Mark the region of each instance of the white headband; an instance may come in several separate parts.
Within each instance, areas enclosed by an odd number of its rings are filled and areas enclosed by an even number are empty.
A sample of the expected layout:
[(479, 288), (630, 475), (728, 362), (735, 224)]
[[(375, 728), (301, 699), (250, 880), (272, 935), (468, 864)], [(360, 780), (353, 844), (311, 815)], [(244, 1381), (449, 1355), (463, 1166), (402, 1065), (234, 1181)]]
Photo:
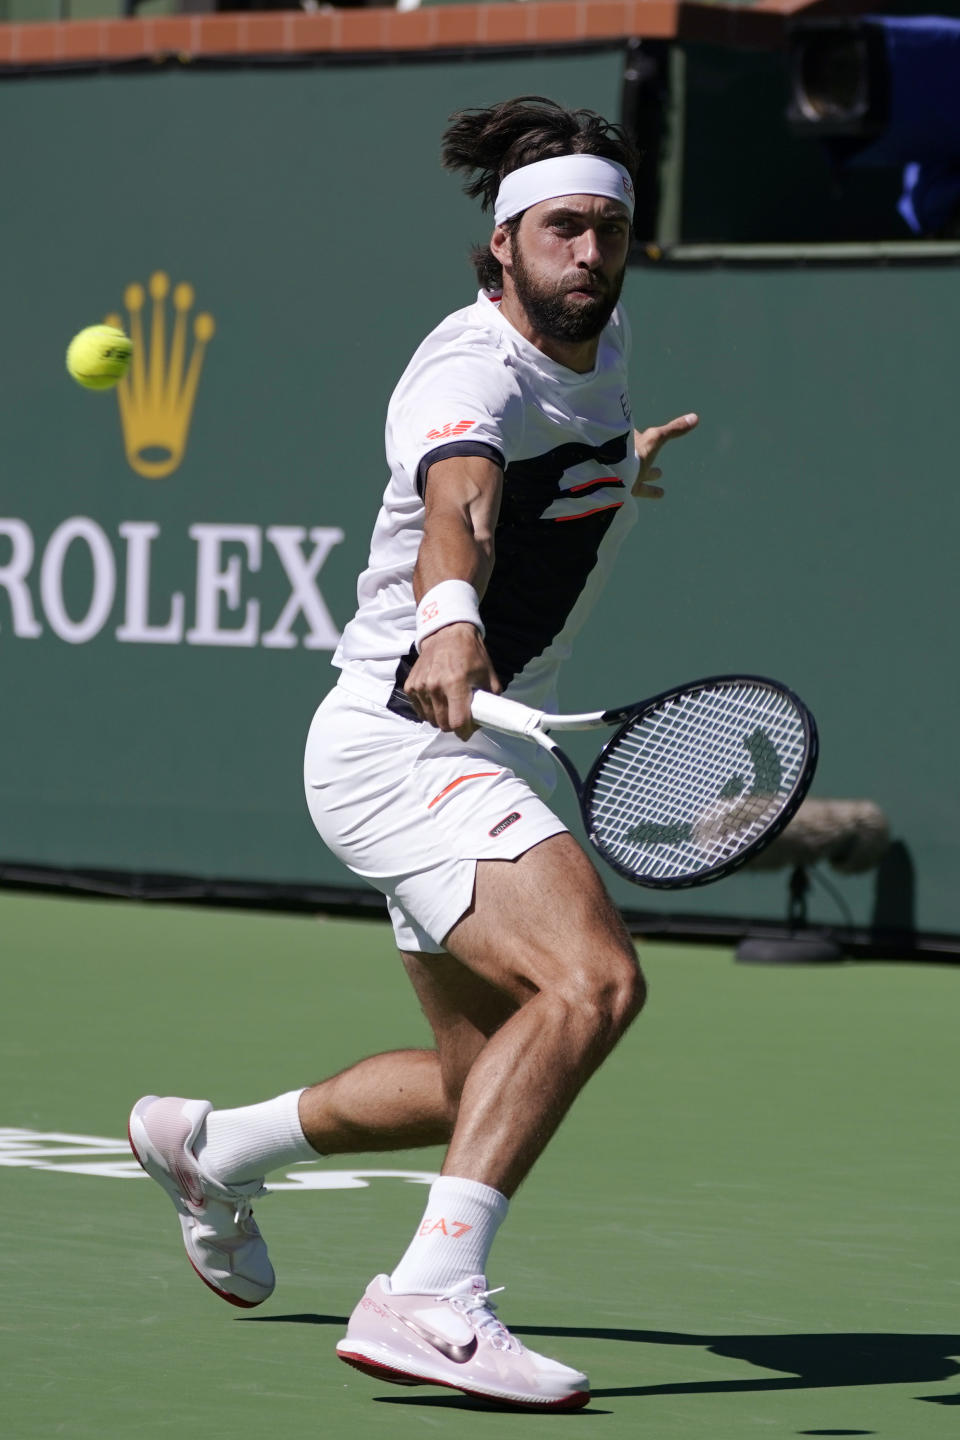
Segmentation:
[(634, 208), (634, 187), (629, 172), (618, 163), (595, 155), (577, 154), (545, 159), (520, 168), (508, 174), (501, 183), (495, 203), (494, 220), (497, 225), (542, 201), (569, 195), (583, 194), (607, 197), (625, 205), (632, 220)]

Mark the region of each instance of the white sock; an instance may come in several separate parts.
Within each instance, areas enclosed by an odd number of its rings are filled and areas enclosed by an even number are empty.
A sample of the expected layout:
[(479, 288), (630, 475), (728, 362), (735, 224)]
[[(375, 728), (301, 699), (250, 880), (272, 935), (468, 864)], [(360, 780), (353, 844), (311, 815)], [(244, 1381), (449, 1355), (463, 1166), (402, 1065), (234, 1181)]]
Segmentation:
[(485, 1274), (488, 1254), (498, 1229), (506, 1215), (509, 1202), (501, 1193), (478, 1182), (441, 1175), (432, 1185), (423, 1219), (404, 1255), (390, 1278), (391, 1290), (397, 1293), (439, 1294), (478, 1274)]
[(298, 1105), (301, 1089), (258, 1104), (226, 1110), (214, 1110), (207, 1117), (199, 1133), (195, 1150), (202, 1169), (224, 1184), (240, 1183), (262, 1177), (272, 1170), (301, 1161), (317, 1159), (318, 1155), (306, 1139), (299, 1121)]

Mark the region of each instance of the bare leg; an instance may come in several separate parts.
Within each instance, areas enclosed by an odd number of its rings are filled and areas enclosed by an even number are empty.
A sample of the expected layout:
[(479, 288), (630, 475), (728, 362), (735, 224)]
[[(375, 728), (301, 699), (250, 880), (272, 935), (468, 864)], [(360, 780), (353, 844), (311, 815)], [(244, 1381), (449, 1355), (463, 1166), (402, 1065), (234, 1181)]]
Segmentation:
[(448, 1143), (454, 1120), (442, 1090), (437, 1052), (408, 1050), (374, 1055), (302, 1093), (299, 1104), (300, 1121), (307, 1140), (321, 1155), (401, 1149)]
[(463, 1080), (489, 1037), (515, 1009), (514, 1003), (447, 955), (401, 954), (422, 1001), (425, 975), (431, 977), (424, 1008), (443, 1050), (400, 1050), (370, 1057), (303, 1092), (299, 1104), (300, 1121), (308, 1141), (321, 1155), (402, 1149), (450, 1142)]
[(632, 943), (590, 860), (572, 837), (564, 833), (543, 842), (513, 862), (478, 861), (474, 905), (446, 938), (449, 954), (402, 956), (437, 1040), (438, 1051), (400, 1051), (369, 1058), (304, 1092), (300, 1101), (300, 1120), (309, 1143), (323, 1154), (396, 1149), (451, 1141), (442, 1173), (475, 1180), (509, 1196), (515, 1191), (556, 1129), (574, 1098), (641, 1008), (645, 992)]
[(508, 1196), (515, 1192), (557, 1127), (575, 1097), (642, 1007), (645, 991), (632, 944), (590, 861), (570, 835), (559, 835), (541, 843), (512, 863), (479, 862), (474, 906), (445, 939), (449, 951), (466, 966), (515, 998), (520, 1007), (489, 1040), (468, 1072), (443, 1173), (478, 1181)]

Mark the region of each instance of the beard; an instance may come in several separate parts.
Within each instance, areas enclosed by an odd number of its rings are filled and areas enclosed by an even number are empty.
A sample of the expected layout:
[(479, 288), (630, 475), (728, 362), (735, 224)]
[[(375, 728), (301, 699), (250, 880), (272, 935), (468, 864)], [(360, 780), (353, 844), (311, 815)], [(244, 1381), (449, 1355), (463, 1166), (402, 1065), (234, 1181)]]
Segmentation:
[[(518, 299), (527, 315), (539, 333), (552, 340), (564, 342), (582, 342), (598, 337), (607, 324), (620, 297), (626, 266), (610, 281), (602, 275), (586, 272), (557, 284), (550, 285), (534, 279), (527, 267), (522, 250), (515, 234), (512, 245), (512, 278)], [(581, 286), (594, 293), (572, 294)]]

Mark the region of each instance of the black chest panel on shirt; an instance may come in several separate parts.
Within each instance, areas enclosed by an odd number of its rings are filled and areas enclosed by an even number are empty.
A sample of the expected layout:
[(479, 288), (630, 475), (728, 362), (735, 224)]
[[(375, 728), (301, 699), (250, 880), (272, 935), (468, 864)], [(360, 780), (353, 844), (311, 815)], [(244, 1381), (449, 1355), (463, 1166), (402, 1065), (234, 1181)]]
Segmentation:
[[(566, 493), (559, 483), (568, 470), (592, 460), (607, 466), (622, 462), (627, 456), (628, 433), (624, 433), (597, 447), (578, 442), (563, 444), (540, 456), (508, 464), (504, 474), (504, 486), (497, 531), (506, 523), (540, 519), (549, 505)], [(589, 487), (575, 487), (578, 495), (589, 494)], [(597, 481), (594, 488), (602, 488), (604, 481)]]
[[(615, 501), (589, 514), (544, 518), (544, 512), (557, 500), (571, 493), (560, 484), (567, 471), (592, 459), (606, 466), (622, 462), (627, 456), (629, 431), (597, 447), (573, 441), (537, 457), (509, 464), (505, 470), (503, 494), (495, 536), (495, 566), (479, 609), (486, 629), (485, 643), (500, 681), (505, 687), (534, 658), (542, 653), (562, 629), (596, 563), (598, 549), (620, 505)], [(617, 478), (607, 477), (575, 487), (577, 500), (589, 503), (590, 494), (623, 486)]]
[[(630, 432), (624, 433), (597, 447), (571, 441), (539, 456), (507, 464), (495, 537), (495, 565), (480, 605), (487, 650), (503, 688), (533, 659), (542, 653), (562, 630), (595, 565), (599, 548), (621, 503), (614, 500), (591, 513), (545, 518), (544, 512), (556, 501), (572, 493), (560, 484), (567, 471), (592, 459), (608, 467), (626, 459)], [(395, 697), (388, 707), (418, 718), (401, 690), (418, 655), (414, 648), (398, 662)], [(622, 488), (622, 480), (609, 476), (574, 487), (576, 499), (589, 505), (590, 494)]]

